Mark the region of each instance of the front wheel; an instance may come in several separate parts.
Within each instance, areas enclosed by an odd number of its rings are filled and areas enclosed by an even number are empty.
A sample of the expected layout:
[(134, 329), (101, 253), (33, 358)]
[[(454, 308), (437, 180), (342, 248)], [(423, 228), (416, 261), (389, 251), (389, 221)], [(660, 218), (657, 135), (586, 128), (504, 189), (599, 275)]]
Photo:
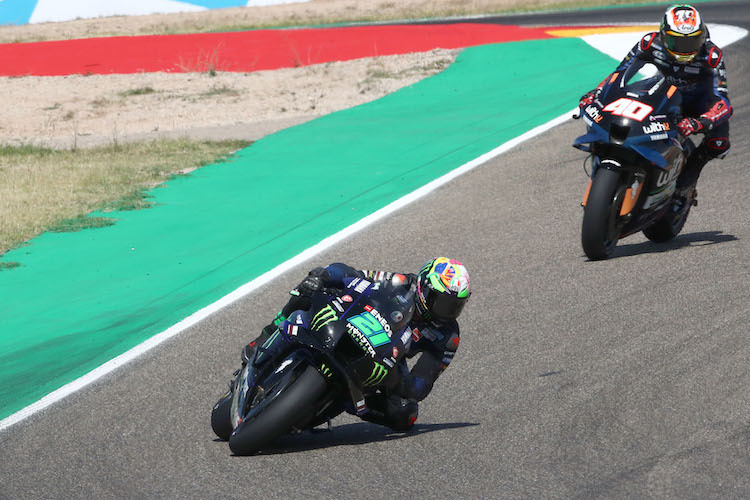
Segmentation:
[(669, 211), (651, 225), (643, 230), (644, 235), (653, 242), (657, 243), (661, 243), (669, 241), (678, 235), (682, 229), (686, 221), (690, 211), (690, 206), (676, 214), (674, 212), (674, 200), (670, 206)]
[(619, 172), (599, 167), (593, 178), (590, 192), (584, 210), (581, 238), (583, 249), (587, 257), (592, 260), (600, 260), (608, 258), (613, 252), (621, 234), (622, 226), (620, 212), (627, 187), (624, 183)]
[(222, 396), (212, 409), (211, 420), (212, 429), (218, 438), (224, 441), (228, 440), (232, 432), (231, 415), (230, 415), (232, 399), (232, 392), (231, 390)]
[(327, 382), (314, 366), (308, 366), (302, 374), (293, 381), (265, 408), (257, 415), (242, 422), (232, 433), (229, 438), (229, 447), (235, 455), (247, 455), (255, 453), (266, 447), (296, 424), (306, 424), (313, 415), (315, 410), (315, 403), (321, 399), (327, 389)]

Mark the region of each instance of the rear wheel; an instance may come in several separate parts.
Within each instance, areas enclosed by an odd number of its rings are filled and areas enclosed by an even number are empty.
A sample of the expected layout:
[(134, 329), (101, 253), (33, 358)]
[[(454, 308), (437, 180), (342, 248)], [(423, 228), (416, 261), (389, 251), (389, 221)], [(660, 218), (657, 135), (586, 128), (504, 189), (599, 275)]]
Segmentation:
[(621, 234), (622, 226), (621, 218), (619, 214), (627, 187), (622, 181), (620, 173), (604, 168), (600, 168), (594, 175), (590, 192), (584, 210), (581, 238), (583, 249), (588, 258), (592, 260), (600, 260), (608, 258), (613, 252)]
[(653, 242), (660, 243), (666, 242), (672, 239), (678, 235), (682, 229), (686, 221), (690, 211), (690, 206), (680, 213), (674, 214), (674, 200), (667, 213), (660, 218), (650, 226), (643, 230), (644, 235)]
[(324, 395), (327, 388), (326, 379), (312, 366), (308, 366), (303, 373), (284, 389), (282, 393), (256, 416), (242, 422), (231, 434), (229, 438), (229, 447), (235, 455), (247, 455), (255, 453), (266, 447), (286, 432), (293, 426), (306, 424), (314, 414), (316, 404)]

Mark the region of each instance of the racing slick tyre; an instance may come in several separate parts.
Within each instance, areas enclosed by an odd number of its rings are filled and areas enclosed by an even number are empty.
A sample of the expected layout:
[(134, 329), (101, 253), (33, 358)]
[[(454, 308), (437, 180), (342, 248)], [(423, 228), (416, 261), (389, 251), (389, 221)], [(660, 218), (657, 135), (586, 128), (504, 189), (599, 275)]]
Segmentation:
[(284, 389), (281, 394), (256, 416), (241, 423), (231, 434), (229, 438), (229, 447), (235, 455), (250, 455), (258, 452), (270, 444), (296, 424), (304, 424), (308, 422), (315, 412), (315, 403), (322, 398), (327, 389), (327, 382), (314, 366), (308, 366), (303, 373)]
[(231, 418), (232, 391), (230, 390), (223, 396), (219, 400), (213, 407), (211, 417), (211, 423), (212, 429), (218, 438), (225, 441), (229, 439), (232, 431)]
[(682, 229), (686, 221), (690, 211), (690, 206), (686, 209), (676, 214), (673, 213), (673, 205), (670, 205), (669, 211), (650, 226), (643, 230), (644, 235), (651, 241), (657, 243), (661, 243), (669, 241), (678, 235)]
[(584, 211), (581, 238), (583, 250), (588, 258), (592, 260), (602, 260), (611, 256), (619, 239), (622, 227), (619, 214), (627, 187), (622, 182), (620, 173), (601, 167), (595, 173)]

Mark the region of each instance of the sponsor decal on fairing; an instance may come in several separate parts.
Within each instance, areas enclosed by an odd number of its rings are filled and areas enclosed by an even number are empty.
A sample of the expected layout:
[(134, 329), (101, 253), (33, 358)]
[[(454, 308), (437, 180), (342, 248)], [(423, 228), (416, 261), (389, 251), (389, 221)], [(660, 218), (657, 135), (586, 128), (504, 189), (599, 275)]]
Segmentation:
[(387, 334), (389, 338), (392, 336), (392, 330), (390, 325), (387, 321), (376, 309), (372, 308), (372, 306), (366, 305), (364, 309), (375, 317)]
[(643, 126), (642, 129), (645, 134), (649, 134), (665, 132), (670, 130), (670, 126), (669, 123), (661, 122), (654, 122), (647, 126)]
[(411, 329), (407, 328), (402, 334), (400, 339), (402, 343), (402, 344), (406, 345), (412, 337), (412, 333)]
[(347, 328), (350, 335), (361, 347), (373, 357), (375, 357), (376, 353), (372, 346), (365, 335), (357, 328), (353, 325), (351, 323), (347, 323)]
[(361, 280), (361, 282), (357, 284), (354, 288), (354, 291), (359, 293), (363, 293), (371, 284), (371, 282), (366, 280)]
[(593, 105), (590, 105), (586, 107), (585, 111), (587, 115), (588, 115), (597, 123), (602, 122), (600, 121), (604, 118), (603, 117), (600, 112), (599, 108)]

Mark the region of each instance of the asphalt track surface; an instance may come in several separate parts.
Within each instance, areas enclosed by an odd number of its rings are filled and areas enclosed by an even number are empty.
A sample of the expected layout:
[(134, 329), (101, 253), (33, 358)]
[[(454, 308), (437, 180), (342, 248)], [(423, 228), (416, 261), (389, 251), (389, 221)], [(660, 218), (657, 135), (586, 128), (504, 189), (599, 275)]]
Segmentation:
[[(580, 247), (581, 197), (587, 180), (581, 166), (584, 154), (569, 147), (584, 125), (570, 121), (474, 170), (220, 312), (88, 388), (0, 434), (0, 498), (104, 498), (121, 497), (258, 498), (515, 497), (665, 497), (688, 498), (750, 497), (750, 263), (750, 182), (748, 37), (725, 49), (734, 111), (731, 156), (708, 165), (699, 185), (699, 201), (680, 236), (667, 245), (654, 245), (638, 234), (621, 241), (612, 260), (588, 262)], [(440, 254), (456, 256), (469, 267), (475, 292), (461, 319), (463, 337), (456, 359), (421, 406), (416, 432), (403, 435), (346, 416), (335, 419), (333, 432), (308, 433), (283, 439), (274, 449), (257, 457), (233, 457), (225, 443), (215, 441), (209, 425), (210, 408), (238, 362), (238, 350), (276, 312), (286, 293), (310, 267), (334, 261), (398, 270), (414, 270), (428, 257)], [(746, 5), (703, 4), (700, 8), (708, 21), (750, 27), (750, 8)], [(655, 21), (661, 7), (580, 14), (576, 22)], [(572, 22), (564, 15), (513, 19), (517, 23)], [(446, 240), (446, 227), (455, 232)]]

